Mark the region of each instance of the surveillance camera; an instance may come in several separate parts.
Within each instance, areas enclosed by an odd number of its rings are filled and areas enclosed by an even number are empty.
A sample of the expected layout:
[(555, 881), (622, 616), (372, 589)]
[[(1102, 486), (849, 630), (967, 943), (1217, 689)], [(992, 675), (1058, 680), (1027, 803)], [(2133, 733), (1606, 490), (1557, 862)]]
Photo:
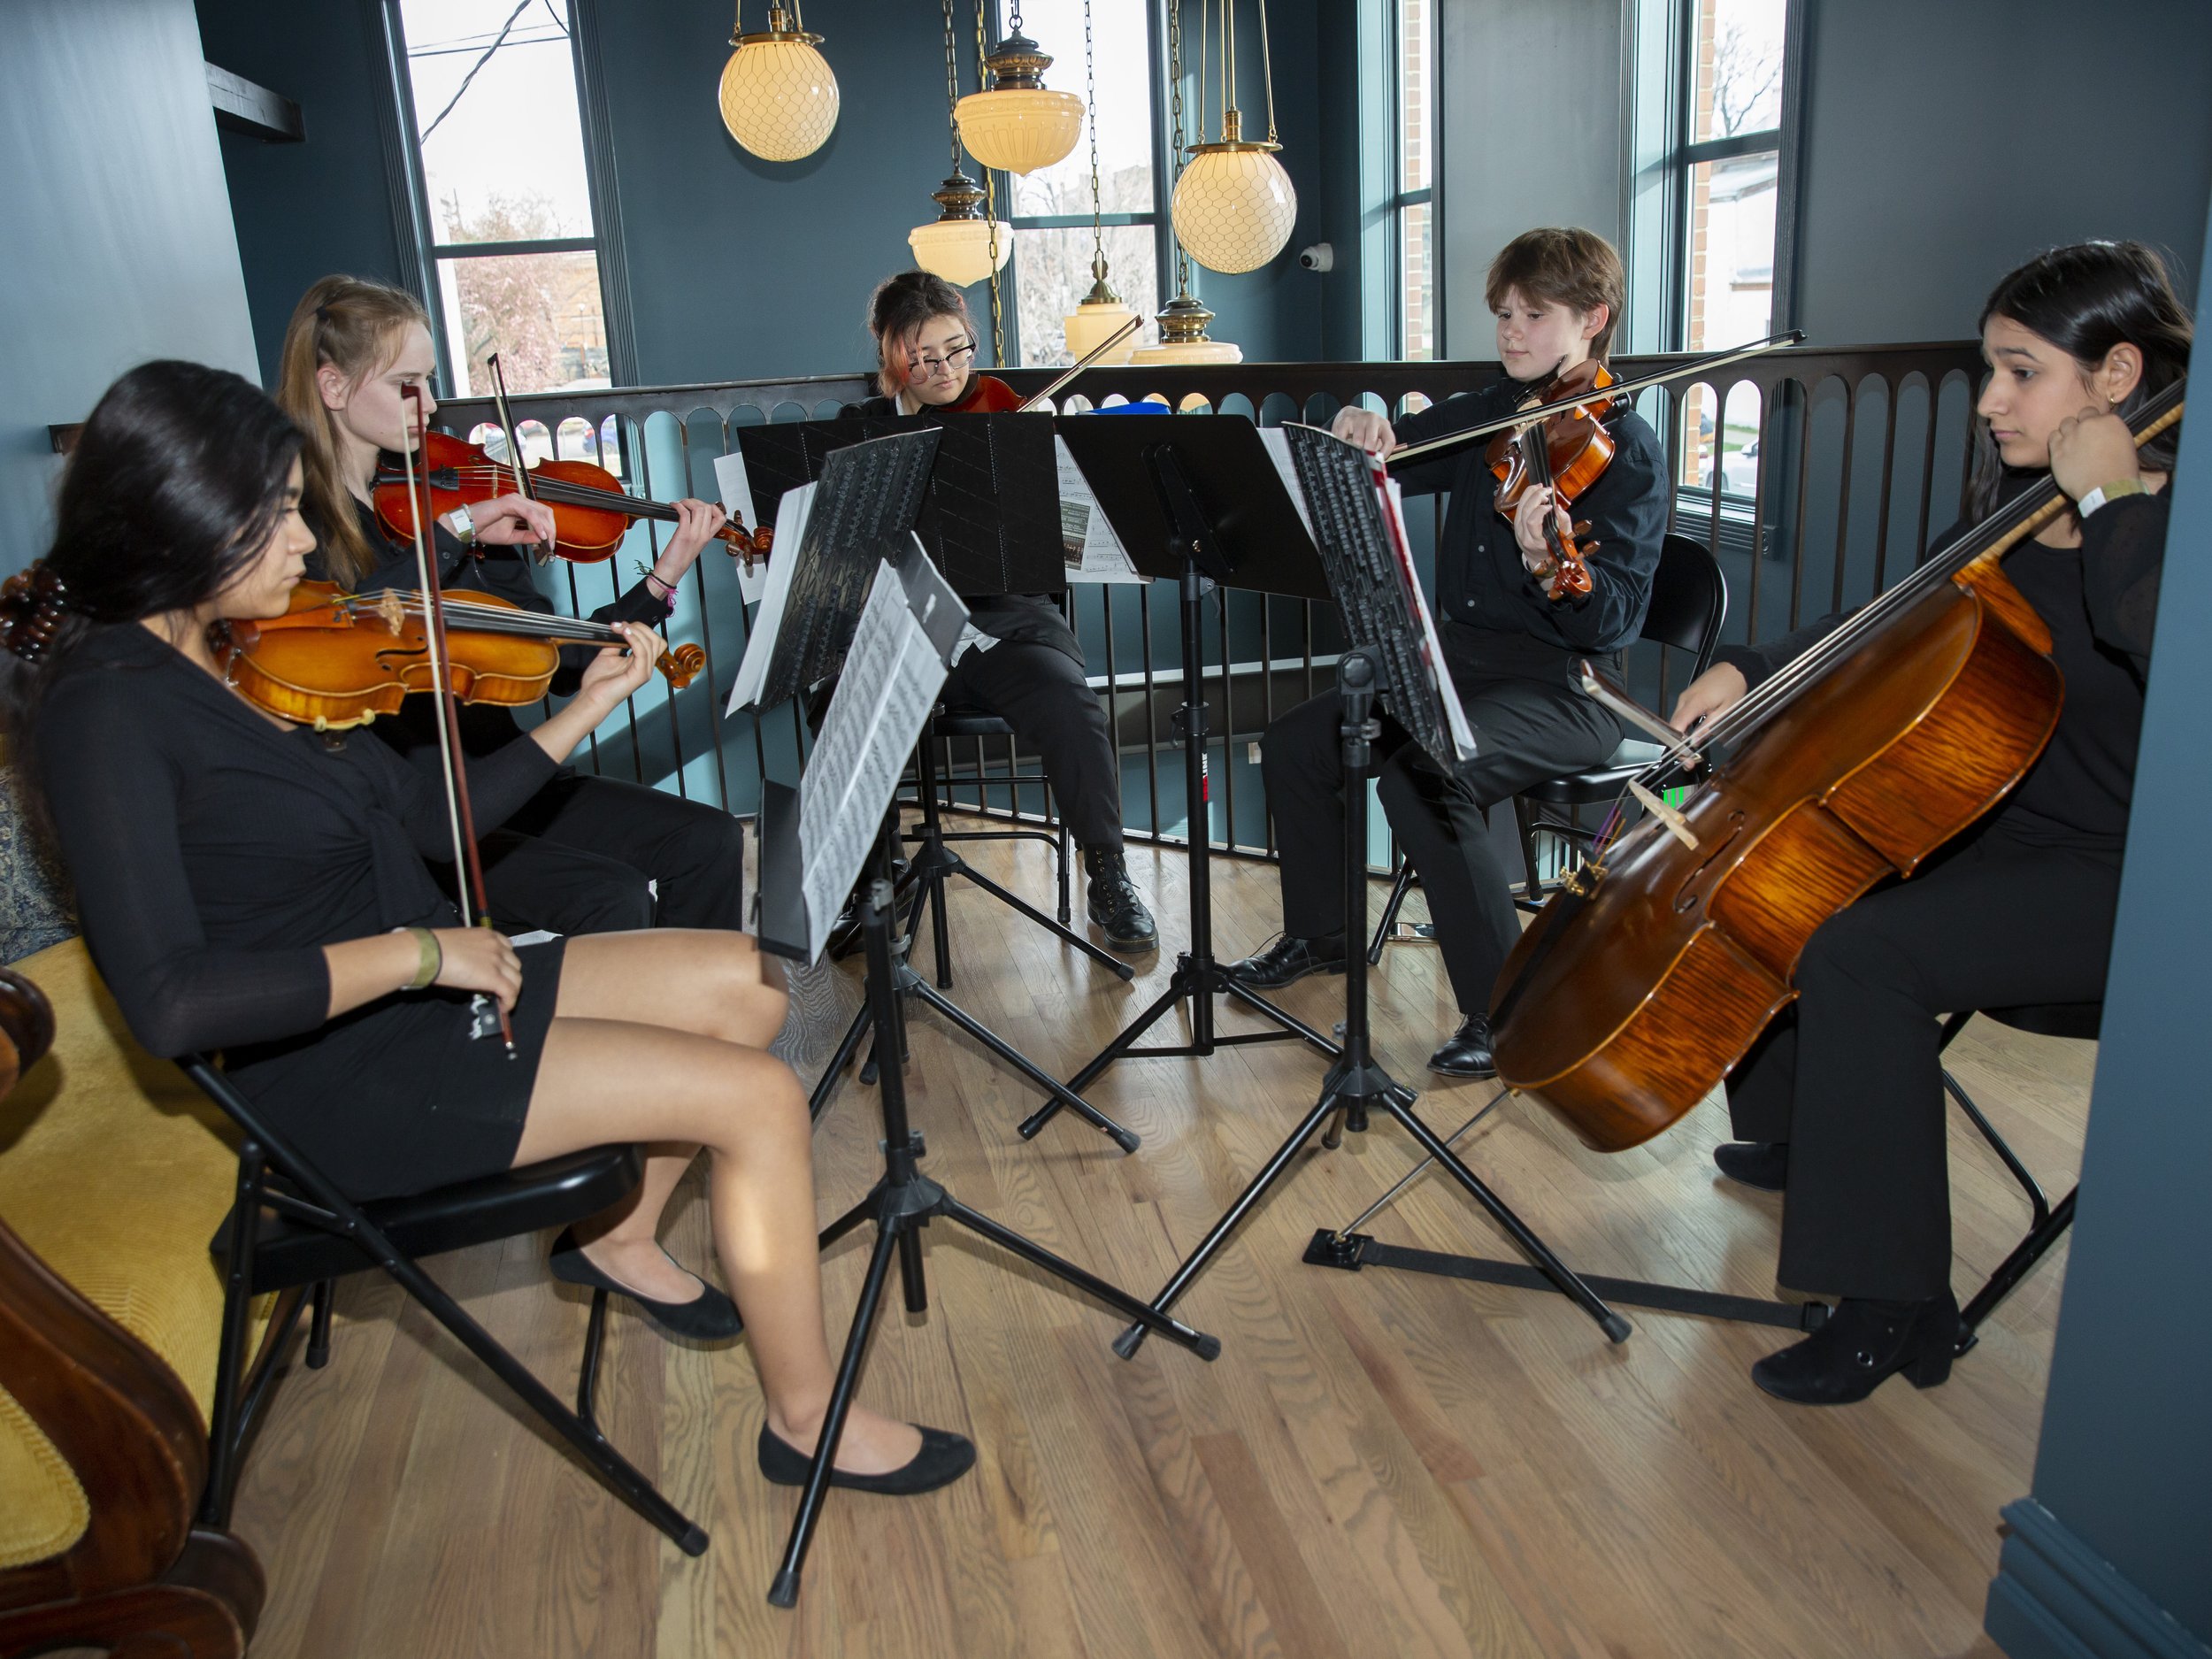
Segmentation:
[(1302, 250), (1298, 256), (1300, 265), (1305, 269), (1325, 273), (1333, 268), (1333, 251), (1331, 244), (1325, 242), (1308, 246)]

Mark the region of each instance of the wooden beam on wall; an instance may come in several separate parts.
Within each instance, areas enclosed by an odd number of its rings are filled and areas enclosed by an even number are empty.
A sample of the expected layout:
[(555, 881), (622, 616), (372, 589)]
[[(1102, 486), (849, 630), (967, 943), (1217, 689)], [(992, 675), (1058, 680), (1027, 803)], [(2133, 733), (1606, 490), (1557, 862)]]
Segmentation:
[(301, 142), (306, 138), (301, 109), (296, 102), (210, 62), (204, 65), (209, 93), (218, 127), (270, 142)]

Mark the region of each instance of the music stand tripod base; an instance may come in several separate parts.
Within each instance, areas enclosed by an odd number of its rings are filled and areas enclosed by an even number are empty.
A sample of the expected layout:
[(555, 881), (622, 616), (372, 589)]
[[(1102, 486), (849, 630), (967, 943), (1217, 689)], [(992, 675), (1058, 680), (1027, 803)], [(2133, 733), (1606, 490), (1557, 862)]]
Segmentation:
[[(879, 1082), (886, 1171), (869, 1194), (818, 1235), (824, 1249), (871, 1219), (879, 1229), (821, 1432), (783, 1558), (768, 1594), (770, 1603), (785, 1609), (795, 1604), (801, 1572), (828, 1491), (832, 1466), (844, 1430), (895, 1253), (899, 1256), (904, 1305), (913, 1314), (927, 1311), (928, 1295), (920, 1229), (935, 1218), (954, 1222), (1210, 1362), (1220, 1351), (1219, 1339), (1193, 1329), (962, 1202), (917, 1168), (926, 1148), (907, 1118), (902, 1068), (887, 1062)], [(869, 1008), (879, 1053), (887, 1057), (902, 1052), (902, 1000), (894, 989), (889, 917), (895, 902), (888, 881), (872, 880), (860, 913), (869, 969)]]

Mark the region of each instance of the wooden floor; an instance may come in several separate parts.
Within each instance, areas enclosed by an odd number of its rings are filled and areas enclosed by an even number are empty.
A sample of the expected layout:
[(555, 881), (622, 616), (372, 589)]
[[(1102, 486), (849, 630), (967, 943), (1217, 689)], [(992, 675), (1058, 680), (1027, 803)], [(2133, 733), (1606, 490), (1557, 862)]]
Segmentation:
[[(1635, 1335), (1615, 1347), (1562, 1297), (1375, 1270), (1348, 1275), (1300, 1263), (1312, 1229), (1348, 1220), (1411, 1162), (1402, 1134), (1382, 1128), (1306, 1158), (1179, 1310), (1225, 1345), (1214, 1364), (1154, 1340), (1127, 1363), (1108, 1350), (1119, 1322), (941, 1223), (929, 1232), (932, 1310), (913, 1319), (889, 1301), (865, 1379), (871, 1404), (972, 1434), (983, 1458), (972, 1478), (918, 1501), (834, 1494), (795, 1612), (764, 1601), (795, 1501), (753, 1467), (761, 1408), (747, 1349), (672, 1346), (631, 1312), (615, 1316), (603, 1412), (612, 1434), (713, 1536), (704, 1558), (687, 1559), (597, 1486), (388, 1284), (347, 1281), (331, 1366), (287, 1379), (245, 1474), (236, 1517), (272, 1580), (256, 1655), (369, 1656), (1044, 1655), (1879, 1655), (1991, 1654), (1978, 1625), (1999, 1545), (1997, 1510), (2028, 1484), (2064, 1262), (2062, 1250), (2014, 1296), (1946, 1386), (1922, 1394), (1894, 1379), (1861, 1407), (1816, 1411), (1769, 1401), (1746, 1373), (1785, 1333), (1633, 1310)], [(1012, 1133), (1035, 1097), (926, 1014), (915, 1021), (910, 1097), (933, 1174), (967, 1202), (1148, 1296), (1312, 1101), (1321, 1066), (1296, 1043), (1121, 1064), (1090, 1095), (1145, 1136), (1133, 1157), (1067, 1115), (1032, 1143)], [(1538, 1110), (1510, 1101), (1469, 1137), (1469, 1158), (1575, 1266), (1760, 1294), (1771, 1291), (1778, 1202), (1717, 1182), (1708, 1154), (1725, 1126), (1714, 1102), (1646, 1149), (1605, 1158), (1584, 1151)], [(955, 897), (956, 998), (1050, 1068), (1070, 1071), (1149, 999), (1172, 954), (1125, 987), (970, 889)], [(1955, 1069), (2056, 1190), (2077, 1167), (2092, 1051), (1978, 1023), (1953, 1050)], [(586, 1304), (546, 1274), (541, 1238), (445, 1258), (436, 1269), (490, 1327), (565, 1392), (580, 1350)], [(1432, 948), (1393, 946), (1376, 994), (1379, 1053), (1437, 1126), (1455, 1126), (1489, 1095), (1489, 1085), (1434, 1087), (1421, 1062), (1452, 1019)], [(1953, 1136), (1959, 1285), (1976, 1284), (2025, 1224), (1995, 1160), (1962, 1131)], [(850, 1204), (877, 1170), (875, 1095), (849, 1079), (819, 1129), (817, 1184), (825, 1219)], [(1393, 1242), (1502, 1255), (1502, 1240), (1454, 1190), (1425, 1179), (1371, 1230)], [(1274, 871), (1217, 860), (1214, 914), (1225, 956), (1259, 945), (1276, 926)], [(1184, 934), (1184, 859), (1133, 847), (1130, 857), (1171, 942)], [(834, 1337), (841, 1341), (868, 1245), (864, 1230), (826, 1262)], [(1049, 887), (1045, 849), (993, 845), (978, 864), (1040, 896)], [(703, 1204), (687, 1182), (668, 1232), (680, 1259), (708, 1260)], [(1324, 1027), (1341, 1017), (1341, 979), (1317, 979), (1286, 992), (1287, 1006)]]

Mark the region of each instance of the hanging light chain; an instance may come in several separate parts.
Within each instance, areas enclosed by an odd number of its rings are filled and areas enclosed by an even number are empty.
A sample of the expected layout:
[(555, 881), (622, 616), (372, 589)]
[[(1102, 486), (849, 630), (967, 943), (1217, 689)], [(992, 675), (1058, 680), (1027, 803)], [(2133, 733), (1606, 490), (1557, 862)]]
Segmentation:
[(1102, 249), (1102, 189), (1099, 172), (1094, 43), (1092, 19), (1092, 0), (1084, 0), (1086, 77), (1086, 122), (1088, 129), (1090, 185), (1094, 210), (1094, 279), (1103, 281), (1106, 273), (1106, 262)]
[(1271, 64), (1265, 0), (1258, 0), (1263, 78), (1267, 114), (1267, 142), (1276, 144), (1279, 139), (1272, 89)]
[[(1171, 102), (1172, 134), (1171, 196), (1182, 174), (1185, 141), (1185, 106), (1182, 65), (1181, 0), (1168, 0), (1171, 65)], [(1178, 296), (1187, 293), (1189, 279), (1188, 256), (1173, 227), (1171, 214), (1170, 229), (1176, 252)]]
[(952, 10), (952, 0), (943, 0), (944, 40), (948, 98), (948, 119), (950, 136), (951, 170), (956, 174), (961, 170), (961, 146), (956, 117), (957, 93), (956, 35)]
[[(986, 211), (989, 227), (989, 286), (995, 366), (1004, 365), (1004, 343), (999, 262), (999, 227), (995, 208), (995, 175), (991, 166), (979, 159), (986, 195)], [(987, 0), (976, 0), (976, 38), (979, 65), (979, 86), (988, 86), (987, 51), (986, 31)]]

